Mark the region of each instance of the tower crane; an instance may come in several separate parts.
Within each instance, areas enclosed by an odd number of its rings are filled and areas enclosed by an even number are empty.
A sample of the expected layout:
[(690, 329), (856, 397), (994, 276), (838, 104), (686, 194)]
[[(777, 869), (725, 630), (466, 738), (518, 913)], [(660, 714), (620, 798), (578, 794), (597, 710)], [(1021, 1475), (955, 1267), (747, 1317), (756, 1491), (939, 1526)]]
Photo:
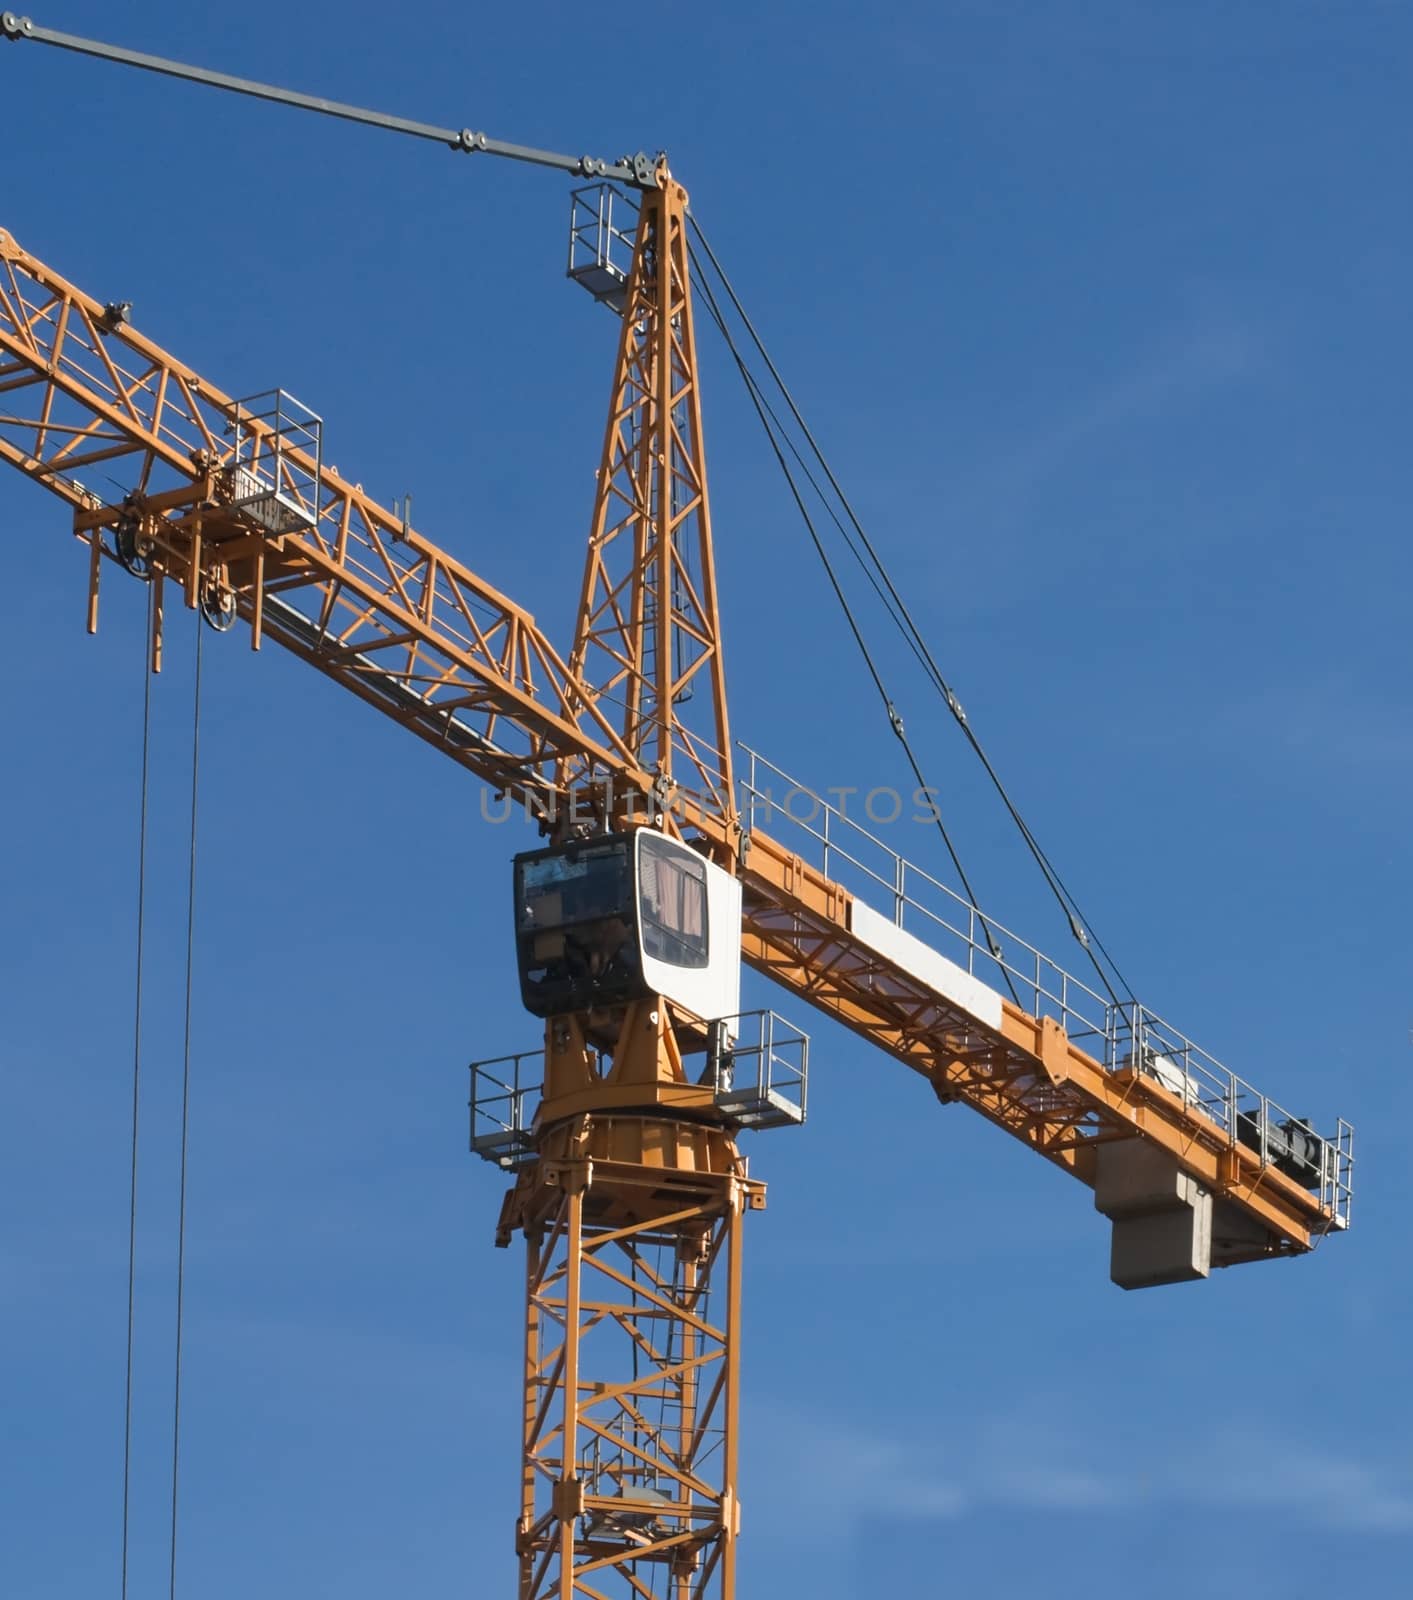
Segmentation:
[[(688, 196), (664, 157), (576, 158), (395, 118), (56, 33), (6, 12), (0, 30), (10, 42), (48, 44), (576, 176), (570, 272), (621, 318), (576, 628), (562, 652), (523, 607), (325, 462), (322, 418), (283, 390), (237, 399), (137, 331), (127, 306), (92, 297), (0, 231), (0, 458), (65, 503), (87, 560), (87, 629), (96, 631), (103, 571), (114, 565), (152, 588), (151, 670), (160, 669), (167, 604), (183, 604), (220, 631), (242, 624), (254, 649), (270, 639), (406, 728), (537, 819), (545, 842), (515, 859), (512, 928), (524, 1005), (544, 1024), (542, 1048), (473, 1066), (471, 1148), (512, 1176), (495, 1241), (525, 1240), (523, 1421), (517, 1543), (520, 1600), (667, 1593), (680, 1600), (737, 1592), (741, 1252), (746, 1215), (766, 1202), (737, 1145), (740, 1131), (803, 1120), (808, 1041), (770, 1012), (741, 1013), (742, 964), (853, 1031), (1090, 1188), (1112, 1231), (1111, 1276), (1128, 1289), (1205, 1277), (1211, 1268), (1300, 1254), (1351, 1218), (1352, 1130), (1317, 1134), (1134, 1000), (1106, 998), (1016, 938), (1000, 950), (980, 913), (817, 798), (806, 824), (771, 803), (785, 775), (731, 740), (698, 381)], [(130, 486), (116, 499), (94, 490), (88, 473), (100, 463)]]

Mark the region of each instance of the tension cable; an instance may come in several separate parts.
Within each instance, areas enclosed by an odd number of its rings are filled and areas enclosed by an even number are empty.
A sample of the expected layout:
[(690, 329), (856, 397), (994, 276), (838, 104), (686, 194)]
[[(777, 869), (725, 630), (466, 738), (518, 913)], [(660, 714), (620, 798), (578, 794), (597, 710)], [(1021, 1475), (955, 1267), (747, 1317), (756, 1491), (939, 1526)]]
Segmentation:
[[(695, 217), (688, 214), (690, 224), (725, 291), (853, 529), (862, 551), (806, 468), (806, 476), (897, 627), (972, 748), (1060, 906), (1073, 936), (1086, 952), (1111, 1001), (1119, 1003), (1113, 985), (1095, 953), (1098, 949), (1123, 991), (1133, 992), (1104, 944), (1090, 928), (1075, 899), (1047, 857), (1010, 796), (971, 725), (963, 706), (946, 680), (881, 557), (861, 523)], [(760, 415), (764, 398), (734, 346), (704, 276), (699, 272), (710, 307)], [(779, 418), (767, 404), (766, 409), (784, 436)], [(786, 435), (791, 452), (800, 460), (799, 452)]]
[[(699, 278), (712, 320), (720, 331), (747, 388), (758, 417), (869, 674), (917, 784), (935, 794), (926, 781), (899, 714), (794, 477), (770, 419), (772, 415), (756, 381), (737, 350), (708, 280), (699, 273)], [(934, 821), (954, 868), (986, 938), (991, 955), (995, 958), (1015, 1002), (1021, 1004), (1010, 975), (1001, 960), (1002, 950), (979, 907), (976, 896), (953, 841), (937, 807), (933, 805)]]

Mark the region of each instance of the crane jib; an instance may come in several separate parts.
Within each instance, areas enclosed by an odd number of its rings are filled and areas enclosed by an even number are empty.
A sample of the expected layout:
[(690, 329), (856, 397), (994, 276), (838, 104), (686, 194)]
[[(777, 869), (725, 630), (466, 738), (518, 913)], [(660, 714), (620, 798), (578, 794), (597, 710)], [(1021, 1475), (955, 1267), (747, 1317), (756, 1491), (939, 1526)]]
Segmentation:
[[(1091, 1055), (1083, 1028), (1062, 1011), (1047, 1020), (1040, 985), (1029, 1011), (955, 972), (914, 937), (888, 932), (868, 889), (842, 883), (837, 850), (816, 868), (805, 864), (809, 841), (777, 840), (769, 824), (746, 829), (742, 953), (749, 964), (926, 1076), (942, 1099), (965, 1102), (1082, 1181), (1096, 1184), (1096, 1151), (1117, 1134), (1159, 1150), (1257, 1228), (1235, 1260), (1303, 1251), (1323, 1232), (1349, 1222), (1348, 1156), (1341, 1141), (1329, 1146), (1340, 1165), (1331, 1193), (1312, 1194), (1289, 1175), (1307, 1135), (1297, 1119), (1286, 1133), (1263, 1096), (1245, 1102), (1218, 1128), (1211, 1119), (1212, 1096), (1187, 1093), (1183, 1070), (1162, 1063), (1190, 1058), (1190, 1046), (1122, 1053), (1125, 1021), (1117, 1015), (1104, 1048)], [(450, 555), (406, 528), (403, 519), (324, 467), (318, 526), (272, 538), (254, 530), (221, 546), (224, 560), (248, 576), (240, 596), (240, 616), (486, 781), (543, 811), (556, 804), (555, 759), (614, 774), (627, 793), (650, 785), (611, 726), (588, 717), (571, 669), (529, 615)], [(11, 289), (0, 289), (0, 364), (9, 375), (7, 415), (0, 416), (0, 457), (68, 502), (95, 564), (119, 556), (112, 536), (122, 508), (106, 506), (77, 477), (87, 463), (126, 458), (131, 480), (149, 485), (150, 524), (172, 580), (194, 582), (190, 537), (181, 526), (200, 497), (202, 472), (192, 465), (216, 450), (233, 401), (0, 234), (0, 257), (13, 275)], [(688, 808), (681, 821), (701, 837), (726, 842), (725, 824), (707, 808)], [(340, 633), (340, 616), (357, 616), (357, 630)], [(1153, 1020), (1145, 1014), (1134, 1034), (1150, 1037)]]

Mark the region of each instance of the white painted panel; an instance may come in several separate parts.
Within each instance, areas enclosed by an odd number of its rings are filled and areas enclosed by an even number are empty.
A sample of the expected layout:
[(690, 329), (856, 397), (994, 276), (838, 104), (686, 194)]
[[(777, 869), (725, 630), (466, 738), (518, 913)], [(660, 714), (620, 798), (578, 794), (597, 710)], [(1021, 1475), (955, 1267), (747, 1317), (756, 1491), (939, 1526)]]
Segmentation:
[(962, 968), (860, 901), (854, 898), (851, 909), (850, 929), (855, 938), (942, 997), (993, 1029), (999, 1029), (1002, 1021), (1002, 999), (998, 993), (969, 974)]
[[(698, 968), (680, 967), (649, 954), (639, 940), (639, 957), (643, 977), (650, 991), (664, 996), (705, 1022), (737, 1016), (740, 1010), (741, 962), (740, 943), (742, 899), (741, 883), (731, 874), (677, 843), (675, 847), (705, 869), (707, 899), (708, 965)], [(640, 829), (635, 844), (635, 862), (644, 831)], [(738, 1028), (733, 1021), (729, 1035), (734, 1038)], [(674, 840), (658, 841), (673, 846)], [(637, 891), (637, 873), (635, 869), (635, 895)]]

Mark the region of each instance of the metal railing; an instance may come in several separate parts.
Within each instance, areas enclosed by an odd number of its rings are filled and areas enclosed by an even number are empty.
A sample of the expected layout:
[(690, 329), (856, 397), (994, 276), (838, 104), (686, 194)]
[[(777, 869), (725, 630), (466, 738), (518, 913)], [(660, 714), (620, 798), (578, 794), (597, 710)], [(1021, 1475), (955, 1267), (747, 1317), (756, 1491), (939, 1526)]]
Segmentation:
[(639, 210), (633, 199), (607, 182), (574, 189), (571, 198), (571, 219), (567, 275), (589, 290), (594, 298), (621, 314), (626, 301), (626, 289), (632, 266)]
[(514, 1170), (535, 1158), (531, 1132), (542, 1086), (544, 1051), (540, 1048), (470, 1064), (471, 1083), (469, 1148), (474, 1153), (504, 1169)]
[(322, 461), (322, 419), (287, 392), (278, 389), (234, 402), (232, 455), (228, 467), (233, 505), (242, 508), (273, 535), (314, 527), (319, 516)]
[[(748, 757), (745, 775), (738, 774), (743, 827), (781, 835), (782, 842), (791, 843), (781, 826), (814, 842), (813, 862), (829, 878), (915, 934), (978, 979), (1008, 993), (1035, 1016), (1049, 1016), (1060, 1022), (1073, 1042), (1102, 1044), (1112, 1033), (1112, 1002), (934, 877), (889, 847), (851, 818), (743, 744), (738, 747)], [(874, 790), (863, 793), (858, 803), (867, 809), (876, 795), (885, 795), (898, 802), (898, 810), (874, 822), (889, 822), (901, 815), (903, 802), (894, 790)], [(808, 847), (797, 852), (809, 859)]]
[(803, 1123), (807, 1112), (808, 1036), (772, 1011), (764, 1008), (724, 1019), (716, 1026), (732, 1038), (728, 1047), (709, 1049), (707, 1071), (714, 1080), (716, 1107), (744, 1127), (760, 1128)]
[[(711, 1087), (716, 1108), (742, 1129), (802, 1124), (806, 1113), (809, 1038), (800, 1030), (767, 1008), (720, 1019), (711, 1025), (711, 1043), (699, 1083)], [(544, 1049), (540, 1048), (471, 1063), (469, 1150), (505, 1170), (514, 1170), (535, 1159), (533, 1132), (543, 1088)]]
[[(913, 864), (848, 815), (742, 743), (745, 765), (737, 774), (743, 827), (770, 833), (841, 886), (983, 982), (1010, 995), (1033, 1015), (1058, 1021), (1070, 1039), (1110, 1072), (1138, 1070), (1210, 1121), (1222, 1141), (1257, 1152), (1263, 1166), (1274, 1167), (1316, 1194), (1334, 1227), (1348, 1226), (1352, 1202), (1353, 1128), (1340, 1118), (1332, 1135), (1318, 1135), (1306, 1119), (1292, 1115), (1137, 1001), (1105, 997), (921, 868)], [(897, 821), (905, 804), (894, 790), (832, 790), (841, 798), (852, 793), (875, 825)], [(927, 802), (915, 796), (915, 820), (933, 821)], [(874, 801), (887, 796), (886, 815)]]

